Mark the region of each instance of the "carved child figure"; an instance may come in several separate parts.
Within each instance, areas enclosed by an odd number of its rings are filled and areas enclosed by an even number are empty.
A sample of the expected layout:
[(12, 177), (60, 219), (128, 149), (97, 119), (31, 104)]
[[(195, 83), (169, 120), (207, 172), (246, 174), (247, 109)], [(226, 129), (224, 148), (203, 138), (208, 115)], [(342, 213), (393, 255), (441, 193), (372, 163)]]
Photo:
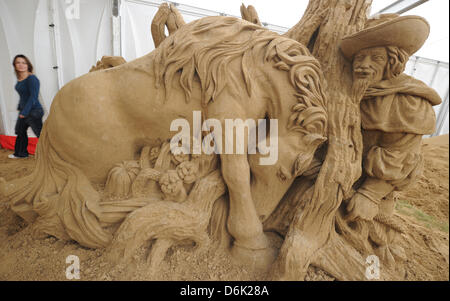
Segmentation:
[(421, 172), (423, 161), (421, 150), (422, 135), (434, 133), (436, 118), (432, 106), (442, 103), (439, 94), (422, 82), (402, 73), (410, 56), (422, 46), (429, 34), (429, 25), (423, 18), (415, 16), (400, 17), (394, 14), (385, 14), (369, 20), (363, 30), (342, 40), (341, 49), (346, 58), (352, 60), (353, 74), (353, 96), (363, 95), (360, 107), (364, 147), (363, 156), (363, 182), (347, 205), (348, 220), (359, 218), (370, 221), (379, 213), (387, 216), (392, 215), (394, 204), (393, 200), (385, 197), (395, 190), (401, 190), (414, 181)]

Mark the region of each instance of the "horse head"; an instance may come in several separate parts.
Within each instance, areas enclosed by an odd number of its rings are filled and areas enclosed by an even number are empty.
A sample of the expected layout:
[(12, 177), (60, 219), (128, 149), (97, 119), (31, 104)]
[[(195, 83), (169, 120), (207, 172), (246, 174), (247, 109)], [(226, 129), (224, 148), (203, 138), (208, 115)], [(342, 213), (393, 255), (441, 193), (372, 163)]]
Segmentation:
[[(327, 130), (326, 98), (323, 91), (324, 79), (319, 63), (309, 52), (307, 48), (295, 41), (283, 37), (279, 37), (271, 42), (266, 48), (265, 61), (272, 63), (263, 70), (268, 74), (264, 90), (268, 93), (270, 101), (268, 115), (272, 119), (278, 120), (278, 159), (274, 165), (260, 165), (261, 154), (249, 155), (249, 162), (252, 174), (251, 181), (252, 196), (255, 203), (256, 210), (261, 220), (265, 220), (273, 211), (296, 177), (300, 176), (309, 169), (317, 149), (326, 140)], [(267, 141), (274, 138), (267, 135)]]

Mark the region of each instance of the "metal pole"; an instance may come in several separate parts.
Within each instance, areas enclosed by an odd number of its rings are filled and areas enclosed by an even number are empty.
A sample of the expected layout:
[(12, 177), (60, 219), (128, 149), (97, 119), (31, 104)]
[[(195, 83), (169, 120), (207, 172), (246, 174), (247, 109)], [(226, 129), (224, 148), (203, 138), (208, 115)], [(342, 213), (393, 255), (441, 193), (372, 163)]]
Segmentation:
[(432, 87), (435, 81), (439, 68), (440, 61), (437, 61), (436, 63), (434, 72), (431, 80), (429, 86)]
[(414, 74), (416, 70), (416, 66), (419, 59), (419, 57), (415, 57), (415, 58), (412, 70), (411, 72), (411, 76), (414, 76)]
[(60, 34), (59, 27), (59, 18), (57, 2), (56, 0), (48, 0), (49, 14), (49, 28), (51, 32), (51, 39), (54, 57), (54, 61), (53, 68), (56, 72), (57, 75), (58, 89), (61, 89), (64, 83), (63, 80), (63, 70), (62, 55)]
[(382, 9), (374, 15), (378, 14), (382, 14), (391, 13), (401, 14), (410, 10), (428, 1), (429, 0), (398, 0), (392, 4)]
[(449, 91), (448, 89), (446, 95), (445, 99), (441, 105), (441, 108), (438, 115), (436, 123), (437, 127), (435, 133), (432, 134), (432, 136), (436, 136), (439, 135), (442, 129), (444, 122), (447, 117), (449, 110)]
[(122, 56), (121, 29), (121, 16), (120, 11), (121, 1), (119, 0), (112, 0), (112, 41), (113, 55), (116, 56)]

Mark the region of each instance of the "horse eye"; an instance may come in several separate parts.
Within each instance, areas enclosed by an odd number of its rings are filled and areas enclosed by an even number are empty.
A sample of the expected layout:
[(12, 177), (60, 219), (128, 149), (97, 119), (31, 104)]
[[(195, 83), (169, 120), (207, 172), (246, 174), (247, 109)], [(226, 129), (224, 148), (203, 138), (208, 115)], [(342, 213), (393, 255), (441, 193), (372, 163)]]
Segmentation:
[(291, 176), (284, 167), (281, 166), (278, 171), (277, 174), (278, 178), (283, 182), (291, 178)]

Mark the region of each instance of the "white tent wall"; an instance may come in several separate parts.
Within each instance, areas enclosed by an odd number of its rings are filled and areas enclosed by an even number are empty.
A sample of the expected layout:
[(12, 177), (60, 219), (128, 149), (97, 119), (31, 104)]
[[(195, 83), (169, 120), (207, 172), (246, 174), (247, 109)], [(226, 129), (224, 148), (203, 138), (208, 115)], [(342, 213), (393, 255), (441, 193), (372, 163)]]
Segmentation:
[[(61, 87), (71, 80), (88, 72), (91, 66), (104, 55), (120, 55), (129, 61), (151, 52), (154, 48), (150, 30), (151, 22), (160, 4), (166, 1), (154, 0), (121, 0), (119, 8), (119, 22), (113, 22), (113, 12), (114, 0), (0, 0), (0, 133), (13, 135), (17, 112), (18, 96), (14, 89), (16, 81), (11, 63), (14, 56), (19, 53), (27, 55), (34, 64), (36, 74), (41, 82), (41, 101), (47, 112), (54, 96)], [(438, 123), (435, 135), (449, 133), (448, 99), (449, 69), (448, 63), (412, 56), (408, 63), (406, 73), (412, 75), (428, 84), (438, 91), (444, 101), (442, 105), (435, 107)], [(187, 22), (206, 16), (221, 15), (221, 13), (180, 4), (177, 7)], [(282, 34), (288, 28), (262, 23), (265, 27)], [(79, 9), (79, 19), (72, 9)], [(118, 42), (119, 47), (113, 47)]]
[(448, 101), (449, 87), (449, 65), (448, 63), (415, 56), (412, 56), (408, 62), (404, 72), (424, 82), (436, 90), (441, 97), (443, 102), (439, 105), (433, 107), (436, 113), (437, 119), (436, 131), (432, 136), (448, 133), (449, 129)]
[[(61, 0), (0, 0), (0, 103), (1, 117), (0, 132), (9, 135), (14, 135), (14, 126), (18, 115), (17, 111), (18, 95), (14, 89), (16, 81), (11, 63), (16, 54), (24, 54), (29, 57), (35, 67), (35, 73), (41, 82), (40, 99), (47, 114), (54, 96), (61, 87), (71, 80), (88, 72), (91, 66), (104, 54), (112, 55), (111, 0), (73, 0), (69, 1)], [(69, 15), (71, 6), (79, 3), (79, 17)]]
[[(161, 4), (169, 1), (155, 0), (121, 0), (120, 11), (121, 18), (122, 56), (128, 61), (144, 55), (150, 52), (154, 49), (154, 45), (150, 30), (151, 22)], [(209, 10), (176, 3), (177, 8), (182, 15), (186, 23), (188, 23), (197, 19), (208, 16), (231, 15)], [(263, 26), (275, 32), (282, 33), (286, 32), (289, 28), (266, 23), (262, 22)]]

